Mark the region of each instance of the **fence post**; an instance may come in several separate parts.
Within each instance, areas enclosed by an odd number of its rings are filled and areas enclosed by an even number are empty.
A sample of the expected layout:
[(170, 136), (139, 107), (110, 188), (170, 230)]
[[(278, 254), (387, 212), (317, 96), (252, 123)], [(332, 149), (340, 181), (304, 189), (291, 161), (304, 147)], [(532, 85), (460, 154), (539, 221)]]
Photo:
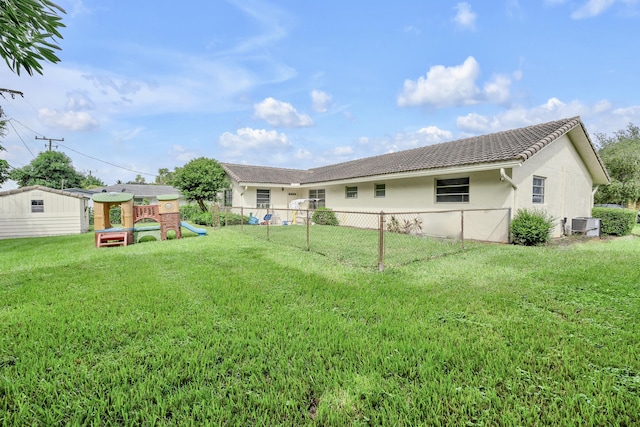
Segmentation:
[(240, 207), (241, 215), (240, 213), (241, 217), (240, 222), (241, 227), (241, 232), (243, 232), (244, 219), (243, 206)]
[[(271, 219), (267, 220), (265, 220), (266, 224), (266, 234), (267, 240), (270, 240), (270, 225)], [(267, 213), (266, 215), (270, 214), (269, 213), (269, 209), (267, 207)]]
[(306, 218), (305, 222), (306, 224), (306, 246), (307, 246), (306, 250), (309, 251), (310, 249), (310, 224), (309, 209), (307, 209), (305, 214)]
[(381, 211), (379, 215), (379, 243), (378, 266), (378, 270), (383, 272), (384, 268), (384, 224), (385, 220), (383, 211)]
[(461, 215), (461, 249), (464, 250), (464, 210), (462, 210), (460, 211)]

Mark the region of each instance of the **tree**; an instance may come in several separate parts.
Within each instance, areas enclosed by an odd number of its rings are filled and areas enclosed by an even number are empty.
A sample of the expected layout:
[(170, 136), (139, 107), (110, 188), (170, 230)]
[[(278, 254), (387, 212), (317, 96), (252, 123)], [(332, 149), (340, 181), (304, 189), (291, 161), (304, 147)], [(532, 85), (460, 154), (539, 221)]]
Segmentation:
[(216, 201), (218, 192), (229, 187), (225, 173), (221, 165), (214, 159), (202, 157), (192, 160), (180, 168), (176, 168), (174, 174), (173, 185), (180, 190), (187, 200), (192, 200), (197, 202), (202, 212), (207, 212), (204, 201)]
[[(4, 184), (9, 178), (9, 165), (7, 161), (3, 159), (0, 159), (0, 185)], [(6, 133), (6, 121), (0, 119), (0, 138), (4, 137)], [(4, 147), (0, 144), (0, 151), (5, 151)], [(0, 111), (0, 117), (1, 115), (1, 109)]]
[(159, 170), (158, 168), (158, 173), (155, 179), (155, 184), (160, 185), (173, 185), (173, 182), (174, 172), (169, 172), (171, 171), (167, 168), (160, 168)]
[(100, 179), (90, 174), (89, 175), (85, 175), (83, 179), (81, 184), (81, 188), (90, 189), (98, 187), (102, 187), (106, 184)]
[(630, 123), (626, 129), (616, 131), (612, 137), (601, 134), (596, 134), (597, 144), (600, 148), (599, 154), (608, 171), (611, 178), (611, 184), (601, 186), (595, 195), (595, 202), (599, 204), (610, 203), (625, 205), (629, 202), (640, 199), (640, 128)]
[(62, 39), (59, 29), (65, 27), (59, 14), (66, 13), (64, 9), (49, 0), (0, 0), (0, 55), (5, 61), (11, 70), (17, 74), (23, 69), (31, 76), (35, 72), (42, 75), (42, 61), (48, 61), (55, 64), (60, 61), (54, 52), (61, 49), (57, 44), (56, 38)]
[(146, 180), (145, 179), (142, 175), (138, 174), (137, 174), (134, 180), (126, 182), (126, 184), (146, 184)]
[(46, 151), (41, 153), (27, 165), (19, 169), (15, 169), (10, 172), (10, 178), (17, 182), (20, 187), (34, 185), (41, 185), (58, 189), (76, 187), (81, 187), (83, 181), (85, 177), (74, 169), (70, 158), (64, 153), (53, 151)]

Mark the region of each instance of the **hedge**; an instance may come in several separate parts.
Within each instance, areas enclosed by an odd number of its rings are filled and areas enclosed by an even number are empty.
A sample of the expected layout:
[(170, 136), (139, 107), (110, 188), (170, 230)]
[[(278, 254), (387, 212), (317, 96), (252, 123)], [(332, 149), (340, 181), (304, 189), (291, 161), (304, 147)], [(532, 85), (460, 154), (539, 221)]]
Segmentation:
[(637, 214), (636, 210), (603, 207), (594, 207), (592, 210), (592, 217), (601, 219), (601, 233), (605, 235), (614, 235), (621, 236), (630, 235), (637, 219)]

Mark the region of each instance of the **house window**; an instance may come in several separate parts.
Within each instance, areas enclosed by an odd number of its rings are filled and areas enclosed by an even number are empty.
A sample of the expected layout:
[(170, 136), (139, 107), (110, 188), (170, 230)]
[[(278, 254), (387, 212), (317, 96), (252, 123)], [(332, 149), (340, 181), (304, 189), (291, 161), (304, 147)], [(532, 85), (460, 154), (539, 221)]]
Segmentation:
[[(320, 207), (325, 207), (325, 189), (310, 189), (309, 192), (309, 199), (313, 199), (309, 201), (309, 209), (316, 209)], [(316, 198), (318, 200), (312, 200)]]
[(441, 203), (469, 202), (469, 177), (462, 177), (464, 178), (436, 179), (436, 202)]
[(375, 184), (374, 196), (377, 198), (384, 198), (386, 193), (386, 185), (384, 184)]
[(226, 190), (224, 190), (224, 206), (231, 207), (229, 206), (233, 206), (233, 191), (228, 189)]
[(34, 213), (43, 213), (44, 211), (44, 201), (42, 200), (31, 200), (31, 212)]
[(358, 193), (358, 189), (357, 186), (349, 186), (345, 187), (345, 192), (346, 198), (357, 198)]
[(545, 184), (546, 178), (534, 176), (533, 181), (532, 202), (535, 203), (540, 203), (540, 204), (544, 203)]
[(270, 208), (270, 190), (268, 189), (257, 189), (256, 192), (257, 196), (256, 200), (256, 204), (257, 208)]

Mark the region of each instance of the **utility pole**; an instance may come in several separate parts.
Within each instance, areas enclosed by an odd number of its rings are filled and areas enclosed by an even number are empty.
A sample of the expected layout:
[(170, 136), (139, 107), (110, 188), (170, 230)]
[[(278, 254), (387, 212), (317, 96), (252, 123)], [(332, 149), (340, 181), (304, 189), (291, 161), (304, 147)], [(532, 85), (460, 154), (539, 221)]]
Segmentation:
[[(35, 139), (38, 140), (47, 140), (50, 142), (44, 146), (47, 147), (48, 144), (48, 151), (52, 151), (52, 141), (55, 141), (64, 142), (64, 138), (58, 139), (53, 138), (41, 137), (36, 136)], [(56, 145), (55, 148), (58, 148), (58, 145)]]
[(10, 95), (12, 99), (15, 99), (16, 94), (17, 95), (21, 95), (19, 96), (24, 97), (24, 94), (20, 91), (2, 88), (0, 88), (0, 94), (4, 99), (4, 93), (6, 93)]

